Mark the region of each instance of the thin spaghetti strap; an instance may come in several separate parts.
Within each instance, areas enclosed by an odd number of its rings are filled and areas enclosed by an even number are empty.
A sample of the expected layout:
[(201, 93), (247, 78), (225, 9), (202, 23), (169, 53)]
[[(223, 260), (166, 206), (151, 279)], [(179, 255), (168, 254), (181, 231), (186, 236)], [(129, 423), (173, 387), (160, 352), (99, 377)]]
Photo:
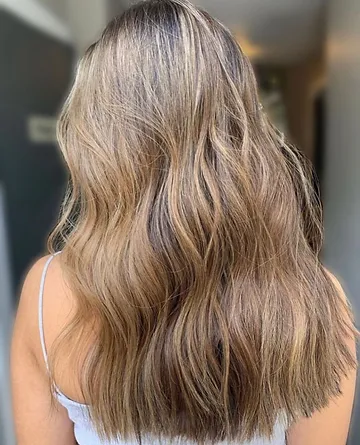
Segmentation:
[(43, 355), (47, 370), (49, 371), (48, 359), (45, 341), (44, 327), (43, 318), (43, 300), (45, 281), (46, 276), (48, 268), (50, 264), (54, 257), (61, 252), (57, 252), (49, 257), (46, 262), (42, 273), (39, 292), (38, 305), (38, 321), (39, 325), (40, 339)]

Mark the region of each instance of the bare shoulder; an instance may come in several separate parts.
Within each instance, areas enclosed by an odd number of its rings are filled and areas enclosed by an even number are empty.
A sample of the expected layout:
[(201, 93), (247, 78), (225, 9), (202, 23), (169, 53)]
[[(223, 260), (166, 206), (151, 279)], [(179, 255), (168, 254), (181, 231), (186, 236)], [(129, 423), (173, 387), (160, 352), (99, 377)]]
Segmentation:
[(42, 352), (40, 340), (39, 312), (41, 285), (41, 281), (46, 268), (46, 275), (44, 275), (44, 281), (42, 305), (43, 312), (44, 330), (47, 349), (51, 348), (52, 344), (68, 321), (75, 308), (75, 300), (72, 293), (66, 283), (61, 265), (60, 255), (53, 257), (49, 255), (41, 258), (34, 262), (27, 272), (21, 293), (15, 326), (15, 330), (20, 331), (19, 333), (26, 343), (28, 348), (32, 351), (39, 362), (43, 362)]
[[(15, 324), (13, 339), (13, 357), (26, 354), (30, 355), (43, 375), (47, 374), (45, 359), (41, 344), (41, 335), (43, 335), (47, 357), (52, 364), (53, 378), (58, 388), (71, 399), (82, 401), (79, 379), (83, 361), (87, 355), (87, 349), (76, 350), (73, 337), (71, 348), (63, 347), (59, 349), (53, 347), (61, 335), (72, 321), (77, 309), (77, 301), (67, 282), (61, 260), (61, 254), (52, 257), (48, 256), (39, 259), (32, 265), (27, 274), (24, 283)], [(56, 350), (55, 361), (51, 361), (53, 350)], [(87, 338), (90, 347), (92, 338), (90, 334)], [(42, 277), (44, 280), (42, 289), (41, 288)], [(39, 312), (42, 303), (42, 314)], [(23, 350), (21, 355), (19, 352), (19, 348)], [(42, 300), (39, 296), (42, 291)], [(39, 315), (43, 315), (41, 321)]]
[(52, 398), (49, 376), (42, 351), (39, 318), (39, 307), (41, 283), (46, 265), (49, 265), (45, 280), (44, 307), (45, 342), (47, 350), (59, 328), (59, 324), (64, 322), (71, 303), (67, 292), (63, 293), (64, 285), (60, 265), (57, 258), (48, 256), (39, 259), (30, 267), (24, 281), (16, 317), (12, 339), (11, 352), (11, 371), (12, 405), (17, 439), (19, 444), (41, 443), (64, 444), (75, 444), (73, 425), (65, 409)]
[(63, 291), (66, 286), (60, 260), (60, 255), (48, 255), (36, 260), (29, 268), (26, 274), (21, 294), (21, 299), (30, 302), (34, 299), (37, 300), (39, 296), (41, 280), (46, 267), (45, 285), (49, 289), (56, 290), (60, 286)]

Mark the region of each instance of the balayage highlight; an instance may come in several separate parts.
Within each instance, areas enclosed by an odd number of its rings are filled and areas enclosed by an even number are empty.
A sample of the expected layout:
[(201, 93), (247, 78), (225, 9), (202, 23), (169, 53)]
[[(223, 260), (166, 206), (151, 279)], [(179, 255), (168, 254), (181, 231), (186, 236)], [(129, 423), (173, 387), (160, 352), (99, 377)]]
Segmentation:
[[(345, 341), (353, 330), (348, 319), (349, 311), (319, 259), (322, 230), (318, 204), (306, 162), (268, 121), (259, 104), (252, 67), (227, 29), (207, 14), (184, 0), (157, 0), (137, 4), (110, 23), (99, 40), (90, 47), (80, 63), (74, 85), (59, 120), (58, 138), (71, 178), (60, 221), (49, 240), (52, 251), (62, 248), (60, 257), (69, 284), (77, 299), (77, 313), (59, 340), (54, 357), (63, 344), (73, 344), (74, 352), (88, 349), (80, 378), (82, 391), (98, 431), (105, 437), (139, 437), (148, 434), (170, 438), (182, 437), (202, 443), (224, 440), (248, 440), (258, 435), (270, 436), (280, 413), (290, 422), (326, 406), (330, 398), (338, 396), (340, 380), (355, 363)], [(96, 335), (91, 346), (83, 331), (93, 324)]]

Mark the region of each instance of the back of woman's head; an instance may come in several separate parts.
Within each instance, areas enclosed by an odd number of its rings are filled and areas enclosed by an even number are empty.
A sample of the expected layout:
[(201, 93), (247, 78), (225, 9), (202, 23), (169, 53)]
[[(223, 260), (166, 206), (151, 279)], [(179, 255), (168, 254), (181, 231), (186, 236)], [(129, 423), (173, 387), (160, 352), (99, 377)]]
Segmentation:
[(77, 315), (62, 337), (59, 348), (77, 335), (76, 351), (85, 344), (84, 327), (94, 320), (96, 336), (88, 354), (80, 382), (98, 431), (108, 437), (149, 434), (171, 437), (181, 436), (201, 442), (228, 439), (250, 439), (257, 434), (270, 435), (280, 413), (290, 421), (325, 406), (339, 391), (339, 380), (352, 362), (346, 345), (347, 315), (331, 280), (317, 258), (322, 240), (318, 206), (303, 159), (269, 123), (259, 104), (253, 70), (229, 31), (214, 19), (185, 0), (154, 0), (137, 4), (109, 24), (100, 39), (90, 47), (79, 65), (76, 80), (59, 121), (59, 142), (72, 177), (62, 216), (51, 241), (60, 242), (67, 279), (78, 300)]

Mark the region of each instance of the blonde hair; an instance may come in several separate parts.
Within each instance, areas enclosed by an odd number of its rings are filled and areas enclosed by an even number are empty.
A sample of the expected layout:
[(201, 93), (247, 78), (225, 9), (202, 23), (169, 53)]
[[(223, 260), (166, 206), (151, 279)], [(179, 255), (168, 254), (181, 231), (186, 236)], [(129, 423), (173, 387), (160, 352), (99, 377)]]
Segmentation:
[(83, 330), (95, 319), (96, 335), (87, 355), (80, 379), (82, 391), (99, 434), (106, 437), (141, 437), (146, 434), (169, 438), (182, 437), (202, 443), (224, 440), (250, 440), (257, 435), (270, 436), (280, 412), (290, 421), (324, 407), (338, 393), (340, 380), (354, 361), (345, 341), (349, 333), (348, 309), (319, 260), (321, 241), (320, 206), (312, 187), (307, 165), (300, 153), (286, 143), (261, 110), (253, 70), (233, 37), (223, 25), (185, 0), (153, 0), (135, 5), (110, 23), (99, 40), (89, 48), (80, 63), (74, 85), (61, 114), (58, 129), (59, 144), (70, 172), (70, 183), (59, 223), (50, 239), (51, 250), (62, 249), (61, 259), (69, 284), (77, 299), (77, 313), (59, 340), (79, 352), (88, 342)]

